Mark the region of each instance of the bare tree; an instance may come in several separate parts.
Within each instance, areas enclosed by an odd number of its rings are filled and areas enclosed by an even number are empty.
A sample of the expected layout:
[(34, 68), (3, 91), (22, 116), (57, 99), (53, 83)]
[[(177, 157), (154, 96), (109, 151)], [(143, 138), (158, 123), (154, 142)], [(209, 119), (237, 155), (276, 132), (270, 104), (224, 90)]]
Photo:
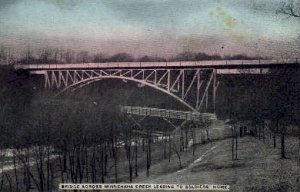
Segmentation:
[(3, 64), (9, 65), (10, 64), (14, 62), (14, 57), (12, 53), (12, 49), (3, 45), (0, 45), (0, 65)]
[(85, 63), (89, 62), (90, 58), (89, 53), (86, 51), (81, 51), (77, 54), (76, 59), (76, 61), (79, 63)]
[(119, 53), (117, 54), (116, 54), (112, 56), (108, 59), (108, 61), (113, 62), (130, 62), (134, 61), (134, 60), (133, 56), (127, 53)]
[(64, 53), (64, 59), (66, 63), (70, 63), (74, 62), (75, 58), (75, 52), (69, 49), (67, 49)]
[(300, 18), (300, 0), (289, 0), (285, 2), (282, 2), (281, 7), (275, 11), (277, 12), (275, 13), (279, 14), (288, 15), (286, 16), (291, 17)]
[(54, 50), (50, 48), (45, 48), (41, 50), (39, 54), (39, 58), (38, 58), (40, 61), (40, 63), (50, 63), (54, 62), (53, 59), (54, 61), (53, 56)]
[(93, 58), (93, 62), (98, 63), (106, 62), (107, 58), (104, 54), (100, 53), (98, 53), (94, 55)]

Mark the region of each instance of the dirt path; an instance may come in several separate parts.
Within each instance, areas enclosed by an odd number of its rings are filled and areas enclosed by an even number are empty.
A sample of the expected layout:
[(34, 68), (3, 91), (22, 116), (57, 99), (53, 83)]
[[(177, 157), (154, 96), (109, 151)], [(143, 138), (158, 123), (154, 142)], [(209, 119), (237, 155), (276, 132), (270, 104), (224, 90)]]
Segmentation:
[[(216, 142), (208, 146), (205, 150), (198, 154), (198, 158), (183, 169), (164, 175), (153, 175), (148, 178), (144, 178), (137, 182), (147, 183), (170, 184), (226, 184), (231, 186), (231, 191), (258, 191), (262, 190), (269, 191), (297, 191), (300, 187), (300, 168), (298, 160), (293, 157), (284, 160), (280, 159), (280, 149), (276, 148), (277, 149), (272, 148), (271, 144), (264, 144), (263, 142), (251, 137), (244, 137), (239, 140), (239, 145), (238, 160), (231, 160), (231, 139)], [(292, 155), (294, 152), (290, 152)]]
[[(155, 175), (150, 175), (149, 179), (144, 177), (138, 179), (137, 182), (150, 183), (157, 183), (166, 184), (173, 183), (192, 184), (197, 184), (192, 181), (193, 180), (188, 180), (190, 179), (188, 175), (190, 175), (191, 171), (191, 169), (199, 164), (204, 160), (208, 158), (213, 152), (215, 150), (227, 141), (222, 140), (224, 141), (219, 141), (212, 143), (207, 144), (207, 146), (204, 146), (204, 148), (198, 155), (197, 159), (196, 159), (187, 166), (184, 168), (174, 172), (167, 174), (158, 176), (154, 174)], [(213, 177), (208, 180), (212, 182), (208, 182), (213, 184)]]

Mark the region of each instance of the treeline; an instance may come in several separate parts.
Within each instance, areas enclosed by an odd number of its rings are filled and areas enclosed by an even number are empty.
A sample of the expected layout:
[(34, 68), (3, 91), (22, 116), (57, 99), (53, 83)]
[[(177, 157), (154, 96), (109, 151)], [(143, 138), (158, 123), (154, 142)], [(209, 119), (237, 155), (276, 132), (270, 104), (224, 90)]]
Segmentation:
[(39, 54), (35, 56), (31, 53), (27, 53), (26, 57), (24, 57), (17, 61), (19, 63), (39, 63), (43, 64), (56, 63), (93, 63), (116, 62), (155, 62), (178, 61), (190, 61), (213, 60), (224, 60), (222, 59), (231, 60), (243, 60), (258, 59), (262, 59), (255, 57), (250, 57), (246, 55), (237, 55), (221, 57), (220, 55), (211, 55), (201, 52), (197, 53), (189, 52), (184, 52), (177, 55), (173, 57), (167, 58), (163, 57), (151, 56), (146, 55), (138, 58), (135, 58), (131, 55), (127, 53), (118, 53), (111, 56), (106, 55), (101, 53), (93, 54), (88, 53), (90, 52), (84, 51), (77, 52), (70, 50), (46, 49)]
[(37, 51), (33, 51), (29, 49), (23, 53), (21, 57), (15, 57), (12, 53), (10, 49), (0, 46), (0, 63), (5, 64), (19, 63), (28, 64), (40, 64), (73, 63), (93, 63), (116, 62), (155, 62), (178, 61), (191, 61), (214, 60), (241, 60), (262, 59), (262, 57), (251, 57), (244, 54), (231, 55), (227, 55), (223, 57), (217, 54), (209, 54), (201, 52), (183, 52), (171, 57), (162, 57), (145, 55), (137, 58), (129, 54), (124, 52), (115, 54), (110, 56), (100, 53), (92, 54), (87, 51), (74, 51), (70, 49), (46, 48), (41, 49)]
[(282, 67), (281, 69), (272, 69), (268, 74), (262, 75), (232, 75), (234, 76), (225, 75), (219, 77), (220, 85), (218, 89), (218, 93), (221, 97), (217, 96), (217, 113), (219, 118), (228, 119), (233, 128), (232, 136), (236, 138), (237, 130), (243, 131), (246, 126), (248, 128), (252, 135), (265, 142), (266, 137), (271, 137), (273, 141), (273, 147), (275, 148), (279, 147), (281, 151), (280, 158), (286, 158), (286, 136), (298, 138), (299, 143), (298, 146), (300, 146), (300, 100), (299, 96), (300, 92), (300, 72), (299, 68)]

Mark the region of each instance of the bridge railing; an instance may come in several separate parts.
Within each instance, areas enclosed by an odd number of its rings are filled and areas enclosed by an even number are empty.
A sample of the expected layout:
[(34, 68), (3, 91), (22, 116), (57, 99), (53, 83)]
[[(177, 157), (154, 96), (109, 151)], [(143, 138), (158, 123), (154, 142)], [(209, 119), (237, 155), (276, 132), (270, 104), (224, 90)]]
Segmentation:
[(14, 64), (15, 69), (27, 69), (31, 70), (42, 69), (78, 69), (99, 68), (140, 68), (163, 67), (191, 67), (200, 66), (198, 67), (226, 65), (228, 66), (233, 65), (264, 65), (269, 64), (267, 65), (274, 64), (289, 64), (298, 63), (298, 59), (273, 59), (271, 60), (218, 60), (196, 61), (186, 61), (164, 62), (119, 62), (97, 63), (79, 63), (73, 64), (75, 63), (67, 64)]
[(120, 109), (122, 113), (128, 114), (141, 116), (145, 116), (158, 117), (174, 119), (179, 119), (192, 121), (211, 120), (216, 120), (217, 118), (215, 114), (213, 113), (202, 113), (190, 111), (185, 111), (166, 109), (152, 108), (148, 107), (130, 106), (120, 106)]

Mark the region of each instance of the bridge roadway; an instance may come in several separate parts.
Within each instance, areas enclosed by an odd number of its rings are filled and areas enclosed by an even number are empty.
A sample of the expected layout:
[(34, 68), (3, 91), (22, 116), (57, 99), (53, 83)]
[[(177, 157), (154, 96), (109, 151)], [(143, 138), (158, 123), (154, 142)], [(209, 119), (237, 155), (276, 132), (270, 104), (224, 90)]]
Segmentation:
[(155, 69), (161, 68), (165, 69), (184, 68), (203, 68), (226, 69), (246, 69), (261, 68), (280, 68), (284, 66), (299, 68), (300, 66), (298, 59), (280, 59), (274, 60), (219, 60), (197, 61), (187, 61), (165, 62), (121, 62), (99, 63), (93, 63), (61, 64), (15, 64), (14, 67), (17, 70), (21, 69), (26, 70), (58, 70), (95, 69), (144, 69), (148, 68)]

